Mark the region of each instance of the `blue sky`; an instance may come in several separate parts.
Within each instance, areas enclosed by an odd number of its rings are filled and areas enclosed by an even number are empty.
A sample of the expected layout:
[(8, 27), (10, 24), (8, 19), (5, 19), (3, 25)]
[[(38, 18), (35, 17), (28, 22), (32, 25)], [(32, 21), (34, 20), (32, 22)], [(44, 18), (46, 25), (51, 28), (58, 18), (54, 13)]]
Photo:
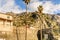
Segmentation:
[[(22, 0), (15, 0), (15, 3), (21, 7), (23, 9), (25, 9), (25, 5), (26, 6)], [(55, 4), (60, 4), (60, 0), (38, 0), (41, 1), (50, 1), (54, 4), (57, 5)]]
[[(60, 0), (31, 0), (31, 1), (28, 6), (28, 11), (31, 11), (29, 12), (33, 11), (37, 11), (37, 7), (40, 5), (42, 5), (44, 9), (43, 12), (46, 13), (53, 14), (60, 13)], [(9, 12), (19, 13), (27, 11), (25, 10), (26, 6), (25, 3), (21, 0), (0, 0), (0, 12), (4, 13)]]
[(60, 0), (52, 0), (52, 3), (56, 4), (60, 4)]
[(22, 0), (15, 0), (15, 3), (21, 7), (23, 9), (25, 9), (25, 5), (26, 6)]

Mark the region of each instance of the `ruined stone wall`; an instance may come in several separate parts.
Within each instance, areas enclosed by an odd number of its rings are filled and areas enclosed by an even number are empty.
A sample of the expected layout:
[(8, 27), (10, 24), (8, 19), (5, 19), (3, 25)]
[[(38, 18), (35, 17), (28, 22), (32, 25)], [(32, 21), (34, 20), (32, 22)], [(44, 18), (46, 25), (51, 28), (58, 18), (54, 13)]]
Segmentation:
[[(38, 28), (27, 28), (27, 40), (38, 40), (37, 37), (37, 31), (40, 29)], [(18, 36), (19, 40), (25, 40), (25, 39), (26, 33), (25, 35), (26, 31), (26, 27), (19, 27), (18, 30)], [(17, 40), (16, 31), (16, 30), (15, 28), (12, 34), (11, 35), (10, 33), (9, 40)]]

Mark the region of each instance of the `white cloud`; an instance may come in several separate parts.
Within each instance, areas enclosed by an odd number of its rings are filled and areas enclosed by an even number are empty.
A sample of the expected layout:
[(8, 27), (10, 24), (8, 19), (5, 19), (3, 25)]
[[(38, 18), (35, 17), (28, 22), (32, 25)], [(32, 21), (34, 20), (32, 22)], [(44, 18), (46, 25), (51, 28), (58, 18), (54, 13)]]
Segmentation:
[(44, 8), (43, 12), (48, 13), (49, 13), (53, 14), (55, 10), (54, 9), (55, 4), (54, 6), (49, 0), (47, 3), (46, 1), (44, 5), (43, 3), (43, 8)]
[(31, 11), (33, 11), (37, 10), (37, 7), (41, 4), (42, 6), (42, 2), (32, 2), (34, 3), (30, 3), (30, 5), (28, 6)]
[[(0, 12), (7, 13), (5, 12), (9, 12), (20, 13), (22, 10), (19, 6), (15, 4), (15, 0), (0, 0)], [(20, 8), (20, 9), (19, 10), (19, 8)]]
[(40, 0), (32, 0), (29, 2), (38, 2)]
[(55, 4), (57, 5), (54, 4), (50, 1), (42, 1), (36, 0), (38, 1), (32, 1), (34, 2), (30, 3), (29, 7), (30, 11), (36, 11), (38, 6), (41, 5), (42, 5), (44, 9), (43, 12), (45, 13), (54, 14), (54, 11), (60, 10), (60, 4)]
[(43, 6), (44, 10), (42, 10), (46, 13), (54, 14), (54, 11), (60, 10), (60, 4), (54, 5), (56, 4), (54, 4), (50, 1), (47, 2), (47, 0), (44, 5), (43, 3)]
[[(41, 5), (43, 5), (44, 10), (42, 11), (45, 13), (54, 14), (54, 11), (60, 10), (60, 4), (55, 4), (57, 5), (54, 4), (50, 1), (43, 1), (35, 0), (31, 0), (30, 4), (28, 6), (29, 10), (28, 8), (28, 11), (36, 11), (38, 6)], [(25, 12), (26, 10), (21, 8), (21, 7), (15, 4), (15, 0), (0, 0), (0, 12), (4, 12), (4, 13), (8, 12), (12, 12), (17, 13)], [(20, 9), (19, 10), (19, 8), (20, 8)]]

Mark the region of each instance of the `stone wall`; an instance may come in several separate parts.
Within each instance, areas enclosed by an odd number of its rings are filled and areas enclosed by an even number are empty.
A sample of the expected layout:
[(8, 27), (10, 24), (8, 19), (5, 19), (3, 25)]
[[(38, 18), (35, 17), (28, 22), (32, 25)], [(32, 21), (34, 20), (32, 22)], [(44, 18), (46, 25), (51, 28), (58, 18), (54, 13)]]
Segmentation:
[[(27, 40), (38, 40), (37, 37), (37, 31), (40, 29), (38, 28), (27, 28)], [(26, 27), (18, 27), (18, 36), (19, 40), (25, 40), (26, 36)], [(12, 37), (10, 37), (11, 39), (12, 40), (17, 40), (16, 30), (15, 28), (13, 32), (10, 36)]]

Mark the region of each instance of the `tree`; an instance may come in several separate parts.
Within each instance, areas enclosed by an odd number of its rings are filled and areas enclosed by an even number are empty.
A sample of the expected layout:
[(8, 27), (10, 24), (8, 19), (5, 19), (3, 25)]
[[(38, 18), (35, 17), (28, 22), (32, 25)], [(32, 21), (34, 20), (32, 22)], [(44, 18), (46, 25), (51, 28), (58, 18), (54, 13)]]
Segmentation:
[(43, 9), (43, 6), (40, 5), (38, 8), (39, 13), (42, 13)]
[(29, 13), (27, 12), (28, 6), (27, 6), (30, 2), (30, 0), (23, 0), (26, 4), (26, 13)]
[(30, 4), (30, 0), (22, 0), (28, 5), (29, 2)]

